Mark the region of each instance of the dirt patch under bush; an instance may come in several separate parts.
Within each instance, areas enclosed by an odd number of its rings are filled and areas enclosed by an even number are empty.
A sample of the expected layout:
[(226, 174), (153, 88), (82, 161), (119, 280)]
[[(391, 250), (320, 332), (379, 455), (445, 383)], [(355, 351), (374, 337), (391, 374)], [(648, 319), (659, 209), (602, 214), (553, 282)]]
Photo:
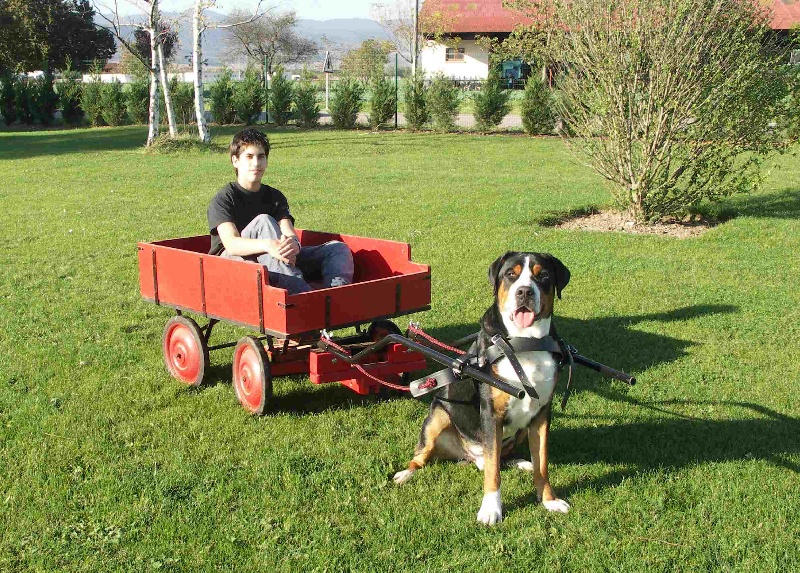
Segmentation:
[(640, 224), (624, 213), (613, 211), (602, 211), (565, 218), (554, 226), (561, 229), (576, 229), (608, 232), (613, 231), (631, 233), (661, 235), (680, 238), (699, 236), (717, 223), (697, 217), (690, 217), (685, 220), (662, 221), (647, 225)]

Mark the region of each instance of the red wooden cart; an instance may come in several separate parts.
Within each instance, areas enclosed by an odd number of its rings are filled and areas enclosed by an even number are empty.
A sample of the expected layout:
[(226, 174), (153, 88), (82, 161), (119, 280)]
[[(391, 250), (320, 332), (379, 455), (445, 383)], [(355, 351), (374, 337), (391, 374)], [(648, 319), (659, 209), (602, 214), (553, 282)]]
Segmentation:
[[(210, 235), (138, 243), (140, 290), (145, 300), (175, 309), (176, 315), (167, 322), (163, 336), (163, 353), (166, 366), (172, 376), (188, 385), (199, 386), (209, 366), (209, 350), (233, 347), (233, 383), (238, 399), (246, 409), (258, 414), (265, 412), (272, 392), (272, 377), (307, 372), (313, 383), (340, 382), (360, 394), (376, 393), (381, 385), (334, 354), (317, 348), (321, 331), (356, 326), (356, 334), (337, 340), (338, 345), (357, 350), (400, 330), (389, 318), (430, 309), (431, 295), (430, 266), (411, 262), (409, 245), (392, 241), (301, 230), (297, 232), (304, 246), (318, 245), (330, 240), (344, 241), (353, 253), (355, 272), (353, 284), (291, 295), (285, 290), (270, 286), (264, 267), (254, 262), (232, 260), (209, 255)], [(366, 373), (387, 380), (398, 380), (408, 372), (424, 369), (426, 365), (424, 354), (399, 344), (389, 344), (362, 366)], [(244, 336), (239, 341), (209, 346), (212, 328), (220, 320), (258, 331), (258, 336)], [(208, 321), (202, 328), (183, 312), (189, 312)]]

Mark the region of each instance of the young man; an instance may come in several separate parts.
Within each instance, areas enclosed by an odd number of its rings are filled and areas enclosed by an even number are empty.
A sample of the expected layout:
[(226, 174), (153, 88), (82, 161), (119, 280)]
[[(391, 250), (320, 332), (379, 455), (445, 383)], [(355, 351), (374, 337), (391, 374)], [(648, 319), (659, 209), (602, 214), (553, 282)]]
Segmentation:
[(207, 214), (211, 238), (210, 254), (218, 254), (224, 257), (257, 261), (267, 268), (270, 285), (286, 289), (293, 295), (311, 290), (306, 280), (321, 280), (324, 287), (338, 286), (352, 283), (353, 273), (352, 254), (347, 246), (339, 241), (333, 241), (317, 246), (303, 247), (297, 237), (286, 197), (279, 191), (261, 182), (267, 167), (270, 148), (266, 135), (256, 129), (248, 128), (236, 134), (230, 145), (230, 156), (237, 180), (224, 186), (211, 201)]

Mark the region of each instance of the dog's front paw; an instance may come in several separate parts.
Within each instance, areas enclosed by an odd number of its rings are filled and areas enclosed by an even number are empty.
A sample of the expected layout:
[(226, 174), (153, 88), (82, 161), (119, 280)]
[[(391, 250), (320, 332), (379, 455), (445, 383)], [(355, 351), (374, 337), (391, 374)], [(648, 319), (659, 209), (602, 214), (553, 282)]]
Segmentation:
[(393, 480), (397, 485), (401, 485), (410, 479), (415, 470), (407, 469), (398, 472), (394, 475)]
[(552, 499), (554, 500), (543, 501), (542, 504), (548, 511), (553, 512), (568, 513), (570, 509), (570, 505), (566, 501), (559, 499)]
[(484, 495), (481, 507), (477, 515), (477, 521), (478, 521), (486, 525), (494, 525), (502, 521), (502, 507), (499, 489), (497, 492), (488, 493)]

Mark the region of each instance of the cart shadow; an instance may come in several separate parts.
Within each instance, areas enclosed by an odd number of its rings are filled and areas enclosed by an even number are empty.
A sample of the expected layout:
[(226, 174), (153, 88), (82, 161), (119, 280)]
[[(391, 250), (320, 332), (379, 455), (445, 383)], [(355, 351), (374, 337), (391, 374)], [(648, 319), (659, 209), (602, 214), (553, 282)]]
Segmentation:
[[(790, 417), (760, 405), (746, 402), (684, 401), (675, 400), (649, 403), (630, 400), (632, 404), (669, 413), (676, 417), (671, 420), (613, 426), (570, 428), (554, 428), (551, 433), (550, 448), (550, 461), (557, 465), (603, 463), (625, 467), (594, 478), (577, 480), (558, 488), (560, 495), (566, 498), (584, 491), (590, 491), (616, 487), (624, 480), (648, 472), (667, 472), (708, 463), (761, 460), (800, 474), (800, 465), (790, 459), (800, 454), (800, 419)], [(713, 420), (687, 416), (669, 409), (686, 405), (742, 408), (761, 417), (727, 420)], [(510, 500), (509, 509), (536, 503), (536, 493), (532, 491), (525, 496)]]

